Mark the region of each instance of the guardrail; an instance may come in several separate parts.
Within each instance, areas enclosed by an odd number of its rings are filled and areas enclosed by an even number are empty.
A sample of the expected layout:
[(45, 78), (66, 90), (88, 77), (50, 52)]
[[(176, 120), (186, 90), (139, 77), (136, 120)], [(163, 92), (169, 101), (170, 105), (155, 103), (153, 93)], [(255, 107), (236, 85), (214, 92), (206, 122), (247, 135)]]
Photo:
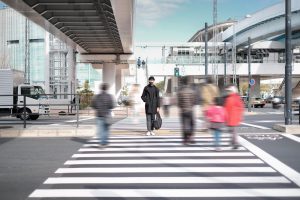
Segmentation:
[[(21, 119), (23, 122), (23, 128), (27, 128), (27, 122), (38, 115), (53, 116), (65, 117), (69, 116), (73, 116), (77, 119), (69, 120), (75, 122), (78, 129), (80, 123), (79, 115), (95, 115), (94, 110), (89, 106), (91, 102), (92, 95), (88, 95), (88, 97), (83, 94), (51, 94), (29, 95), (9, 95), (1, 94), (0, 97), (8, 97), (16, 98), (21, 97), (23, 101), (21, 104), (13, 101), (12, 104), (5, 104), (0, 102), (0, 114), (11, 117), (14, 116)], [(115, 118), (126, 118), (128, 115), (128, 106), (117, 106), (113, 111), (115, 115)], [(33, 98), (41, 102), (33, 104), (32, 103), (28, 103), (28, 98)], [(30, 110), (29, 106), (35, 106), (39, 109), (34, 112)], [(52, 97), (66, 96), (70, 97), (66, 99), (56, 99)], [(49, 112), (43, 113), (39, 113), (42, 106), (46, 111), (48, 107)], [(1, 116), (0, 121), (4, 118)]]

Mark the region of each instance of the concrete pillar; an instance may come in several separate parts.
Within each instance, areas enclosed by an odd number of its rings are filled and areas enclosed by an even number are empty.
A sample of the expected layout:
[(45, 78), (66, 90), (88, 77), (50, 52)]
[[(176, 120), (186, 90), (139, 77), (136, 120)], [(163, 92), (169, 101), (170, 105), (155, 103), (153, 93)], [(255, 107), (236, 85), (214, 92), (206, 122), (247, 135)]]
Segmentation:
[(252, 79), (256, 80), (255, 81), (255, 85), (251, 87), (251, 91), (252, 95), (250, 96), (255, 97), (261, 97), (260, 92), (260, 76), (252, 76)]
[(45, 51), (45, 69), (44, 73), (45, 71), (44, 77), (45, 75), (45, 93), (48, 94), (52, 93), (54, 91), (50, 91), (50, 61), (49, 57), (50, 51), (50, 44), (49, 37), (50, 37), (48, 32), (46, 30), (45, 32), (45, 44), (44, 42), (45, 48), (44, 47)]
[(115, 94), (119, 94), (121, 90), (123, 85), (122, 82), (122, 77), (123, 79), (122, 74), (122, 69), (117, 69), (116, 72), (116, 81), (115, 79), (116, 83)]
[[(73, 49), (74, 48), (68, 47), (67, 61), (68, 71), (68, 94), (74, 94), (76, 90), (75, 88), (76, 80), (76, 60), (75, 53)], [(70, 99), (74, 99), (72, 98), (74, 97), (69, 95), (68, 98)]]
[(113, 95), (117, 94), (116, 93), (116, 64), (114, 63), (104, 63), (103, 66), (103, 83), (108, 83), (110, 87), (109, 89), (109, 93)]

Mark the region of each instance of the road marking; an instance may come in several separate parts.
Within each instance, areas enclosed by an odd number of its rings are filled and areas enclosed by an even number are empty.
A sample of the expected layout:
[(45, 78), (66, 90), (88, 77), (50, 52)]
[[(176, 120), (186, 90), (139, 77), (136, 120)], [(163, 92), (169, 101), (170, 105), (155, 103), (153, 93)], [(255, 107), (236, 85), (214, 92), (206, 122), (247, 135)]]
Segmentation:
[(252, 124), (246, 123), (240, 123), (243, 125), (257, 128), (266, 130), (270, 130), (271, 128), (266, 127)]
[[(177, 135), (155, 136), (147, 136), (143, 134), (144, 135), (138, 136), (111, 136), (110, 139), (118, 139), (116, 140), (123, 139), (175, 139), (179, 138), (182, 139), (182, 137), (181, 135)], [(198, 138), (203, 138), (212, 137), (212, 134), (208, 133), (200, 133), (199, 135), (195, 135), (193, 138), (197, 139)], [(231, 137), (232, 135), (228, 133), (221, 133), (222, 137)], [(99, 137), (97, 136), (91, 138), (95, 139), (99, 139)], [(159, 131), (156, 133), (159, 134)]]
[[(79, 149), (79, 152), (92, 152), (119, 151), (123, 152), (130, 151), (179, 151), (177, 150), (186, 151), (214, 151), (215, 149), (215, 147), (197, 147), (189, 146), (185, 147), (183, 146), (175, 147), (169, 148), (171, 147), (128, 147), (112, 148), (109, 146), (103, 149), (93, 148), (83, 148)], [(222, 151), (232, 151), (232, 147), (222, 147)], [(234, 150), (237, 151), (243, 151), (247, 150), (243, 147), (238, 148), (240, 149)]]
[(108, 158), (113, 157), (216, 157), (220, 156), (229, 157), (237, 157), (254, 156), (252, 153), (248, 152), (213, 152), (209, 153), (203, 152), (201, 153), (153, 153), (111, 153), (101, 154), (97, 153), (91, 154), (75, 154), (71, 157), (74, 158), (79, 158), (108, 157)]
[(276, 171), (270, 167), (141, 167), (124, 167), (120, 168), (118, 167), (102, 168), (98, 167), (100, 168), (60, 168), (55, 172), (56, 174), (73, 173), (183, 173), (206, 172), (212, 172), (217, 173), (215, 172), (240, 173), (238, 172), (256, 173), (264, 172), (271, 173), (276, 173)]
[[(154, 142), (158, 142), (158, 141), (146, 139), (137, 139), (129, 140), (123, 139), (125, 140), (109, 140), (113, 143), (119, 143), (136, 142), (149, 142), (153, 141)], [(159, 142), (182, 142), (182, 139), (178, 138), (179, 139), (168, 139), (163, 138), (159, 139)], [(198, 142), (206, 141), (210, 141), (211, 142), (215, 141), (214, 138), (196, 138), (195, 140)], [(97, 140), (93, 139), (95, 140), (90, 140), (87, 142), (94, 143), (99, 143), (100, 141), (101, 140)], [(231, 138), (221, 138), (221, 141), (231, 141)]]
[(300, 143), (300, 137), (294, 136), (296, 135), (286, 134), (280, 134), (283, 136), (290, 139), (295, 141), (299, 143)]
[(101, 198), (108, 197), (130, 198), (165, 197), (183, 198), (194, 197), (235, 197), (300, 197), (300, 189), (294, 189), (286, 188), (282, 189), (272, 188), (266, 189), (175, 189), (112, 189), (39, 189), (34, 191), (29, 197), (42, 198), (53, 197), (51, 198), (67, 197), (71, 197), (75, 198), (82, 197), (103, 197)]
[(232, 176), (226, 177), (220, 176), (222, 177), (162, 177), (61, 177), (49, 178), (43, 183), (46, 184), (104, 184), (136, 184), (134, 183), (143, 184), (147, 184), (151, 183), (152, 184), (158, 183), (165, 184), (163, 183), (174, 184), (181, 184), (204, 183), (261, 183), (290, 183), (290, 181), (282, 176), (254, 176), (250, 177), (240, 176), (236, 177)]
[(284, 121), (281, 120), (262, 120), (258, 121), (254, 121), (257, 123), (279, 123)]
[(114, 164), (118, 165), (127, 164), (247, 164), (263, 164), (263, 161), (259, 159), (201, 159), (197, 160), (193, 159), (167, 159), (169, 160), (163, 159), (157, 159), (153, 160), (149, 159), (138, 159), (136, 160), (72, 160), (66, 161), (64, 165), (97, 165)]
[[(90, 118), (79, 119), (78, 121), (83, 121), (88, 120), (95, 119), (95, 117), (88, 117)], [(78, 122), (76, 121), (78, 120), (67, 120), (69, 121), (64, 121), (70, 123), (74, 122)]]
[(300, 187), (300, 173), (299, 173), (293, 169), (283, 163), (271, 155), (264, 151), (258, 147), (254, 145), (245, 139), (241, 137), (239, 137), (239, 138), (241, 145), (242, 145), (261, 159), (283, 175), (291, 180)]
[[(129, 147), (138, 146), (144, 147), (151, 146), (182, 146), (182, 143), (178, 143), (180, 142), (176, 143), (124, 143), (113, 143), (109, 144), (110, 147), (121, 146), (131, 146)], [(207, 142), (205, 143), (198, 143), (194, 145), (196, 146), (215, 146), (215, 143), (213, 142)], [(83, 147), (98, 147), (101, 145), (97, 144), (84, 144)], [(228, 142), (221, 142), (220, 145), (230, 145), (230, 143)]]

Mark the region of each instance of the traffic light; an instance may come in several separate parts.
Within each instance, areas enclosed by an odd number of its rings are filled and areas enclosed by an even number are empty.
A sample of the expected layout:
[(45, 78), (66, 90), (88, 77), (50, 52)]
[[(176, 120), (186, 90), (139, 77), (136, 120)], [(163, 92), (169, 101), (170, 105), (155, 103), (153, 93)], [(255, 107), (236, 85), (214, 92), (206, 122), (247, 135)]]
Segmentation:
[(180, 68), (176, 67), (174, 69), (174, 75), (175, 77), (179, 77), (180, 76), (179, 69)]
[(142, 64), (142, 62), (139, 56), (137, 62), (137, 67), (140, 68)]

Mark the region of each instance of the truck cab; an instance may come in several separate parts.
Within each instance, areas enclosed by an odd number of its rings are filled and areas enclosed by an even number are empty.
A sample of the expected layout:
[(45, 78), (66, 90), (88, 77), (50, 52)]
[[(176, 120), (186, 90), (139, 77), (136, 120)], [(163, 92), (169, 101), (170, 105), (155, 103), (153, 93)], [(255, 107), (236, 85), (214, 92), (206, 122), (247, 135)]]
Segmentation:
[[(14, 112), (12, 113), (16, 113), (16, 117), (23, 119), (26, 118), (27, 121), (29, 119), (34, 120), (38, 119), (40, 115), (49, 115), (50, 110), (49, 108), (49, 104), (47, 94), (46, 96), (44, 90), (41, 86), (25, 84), (21, 84), (16, 87), (14, 87), (14, 100), (13, 98), (14, 106), (13, 108)], [(26, 107), (24, 107), (24, 96), (26, 96)]]

